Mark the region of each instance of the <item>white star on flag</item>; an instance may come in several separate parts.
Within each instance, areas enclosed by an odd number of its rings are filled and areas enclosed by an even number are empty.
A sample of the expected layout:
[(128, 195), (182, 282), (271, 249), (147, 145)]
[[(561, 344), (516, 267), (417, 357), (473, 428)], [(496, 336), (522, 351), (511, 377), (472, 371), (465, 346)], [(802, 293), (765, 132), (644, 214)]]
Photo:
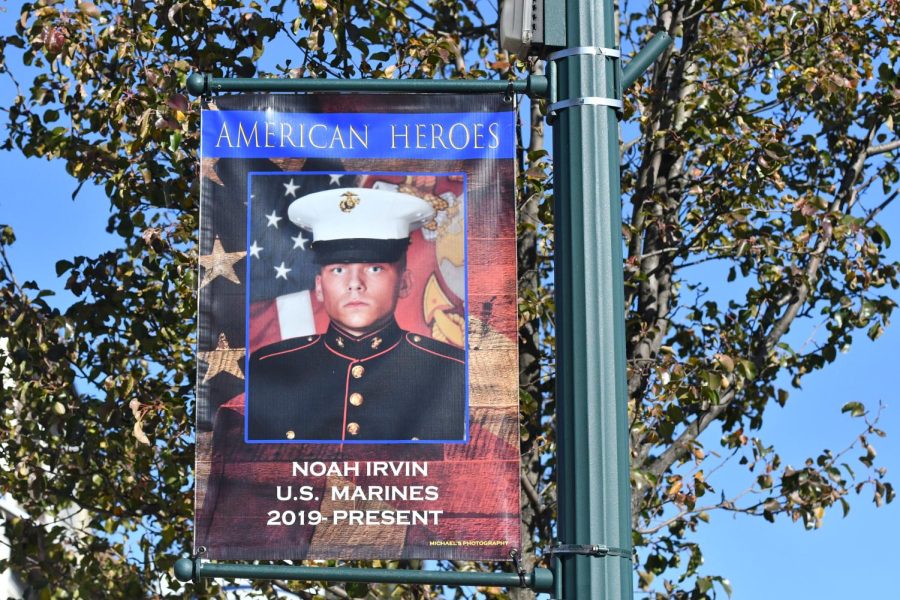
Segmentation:
[[(328, 162), (311, 173), (255, 173), (249, 177), (250, 191), (256, 198), (251, 205), (250, 226), (244, 247), (250, 264), (249, 300), (251, 304), (250, 320), (261, 325), (251, 325), (251, 330), (261, 332), (257, 337), (246, 342), (250, 353), (261, 344), (296, 337), (307, 336), (316, 333), (313, 299), (310, 294), (318, 268), (314, 265), (311, 253), (312, 235), (291, 223), (286, 211), (290, 203), (302, 195), (340, 187), (328, 184), (336, 167)], [(339, 182), (349, 185), (354, 176), (345, 174)]]
[(276, 271), (275, 279), (281, 278), (287, 280), (287, 273), (291, 271), (291, 268), (286, 267), (283, 260), (280, 265), (273, 267)]
[(267, 227), (271, 226), (277, 229), (278, 227), (278, 222), (283, 218), (278, 216), (277, 217), (277, 212), (273, 210), (272, 215), (266, 215), (267, 223)]
[(329, 175), (330, 180), (329, 183), (331, 185), (338, 185), (340, 184), (340, 180), (342, 176), (341, 174), (333, 174)]
[(294, 180), (293, 178), (287, 183), (283, 183), (284, 187), (286, 188), (285, 195), (289, 195), (296, 198), (296, 190), (300, 188), (300, 186), (294, 184)]

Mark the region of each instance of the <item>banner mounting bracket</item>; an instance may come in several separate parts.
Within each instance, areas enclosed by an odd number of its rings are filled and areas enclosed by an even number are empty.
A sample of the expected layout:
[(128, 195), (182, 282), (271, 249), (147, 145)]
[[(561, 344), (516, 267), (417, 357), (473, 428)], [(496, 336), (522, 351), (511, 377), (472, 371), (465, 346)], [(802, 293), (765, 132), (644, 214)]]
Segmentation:
[(193, 73), (187, 78), (186, 85), (187, 90), (191, 95), (200, 96), (222, 92), (360, 92), (435, 93), (472, 94), (478, 93), (525, 94), (533, 98), (547, 98), (549, 87), (547, 77), (540, 75), (530, 75), (524, 79), (469, 80), (455, 79), (451, 80), (413, 79), (402, 80), (380, 79), (325, 79), (301, 78), (216, 78), (204, 73)]
[(554, 588), (554, 573), (549, 569), (538, 567), (529, 572), (521, 570), (517, 573), (488, 573), (453, 571), (436, 571), (350, 567), (316, 567), (280, 564), (249, 564), (209, 562), (188, 558), (176, 560), (174, 571), (176, 577), (180, 582), (198, 581), (202, 578), (280, 579), (302, 581), (432, 584), (456, 586), (494, 586), (512, 588), (524, 587), (539, 592), (550, 593)]

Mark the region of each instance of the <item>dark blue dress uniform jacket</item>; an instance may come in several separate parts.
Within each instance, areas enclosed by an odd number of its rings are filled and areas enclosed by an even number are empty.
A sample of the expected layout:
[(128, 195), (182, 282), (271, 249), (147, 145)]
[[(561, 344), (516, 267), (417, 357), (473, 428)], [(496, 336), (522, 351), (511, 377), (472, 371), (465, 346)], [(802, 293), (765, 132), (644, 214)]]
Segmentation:
[(280, 441), (327, 440), (352, 442), (373, 441), (463, 441), (466, 433), (466, 371), (464, 350), (403, 330), (393, 321), (383, 329), (356, 339), (332, 324), (325, 334), (291, 339), (263, 347), (252, 354), (250, 361), (247, 404), (247, 440), (252, 441)]

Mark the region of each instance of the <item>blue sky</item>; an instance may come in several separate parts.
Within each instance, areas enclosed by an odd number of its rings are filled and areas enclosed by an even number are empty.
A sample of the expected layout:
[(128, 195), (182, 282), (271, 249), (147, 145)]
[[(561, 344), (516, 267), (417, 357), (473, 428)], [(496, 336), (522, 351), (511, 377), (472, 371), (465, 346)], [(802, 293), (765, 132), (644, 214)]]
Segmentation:
[[(822, 529), (806, 531), (801, 524), (782, 518), (772, 525), (759, 518), (712, 513), (712, 522), (699, 532), (697, 539), (704, 551), (706, 571), (727, 576), (734, 587), (734, 600), (770, 599), (835, 599), (884, 597), (886, 581), (878, 575), (894, 571), (897, 557), (896, 540), (900, 535), (900, 509), (896, 501), (877, 510), (867, 489), (861, 496), (850, 496), (851, 512), (843, 519), (839, 507), (826, 514)], [(760, 437), (777, 448), (785, 462), (799, 467), (807, 456), (814, 456), (827, 447), (836, 451), (846, 448), (864, 428), (864, 423), (839, 412), (843, 404), (858, 400), (875, 409), (880, 402), (885, 404), (878, 427), (887, 431), (887, 437), (876, 441), (878, 460), (895, 480), (900, 468), (900, 407), (893, 378), (900, 354), (900, 329), (895, 322), (877, 342), (870, 341), (863, 333), (857, 335), (852, 349), (823, 371), (807, 376), (802, 390), (794, 390), (784, 409), (773, 403), (769, 408)], [(900, 233), (900, 211), (895, 206), (883, 223), (890, 233)], [(849, 464), (860, 474), (862, 465), (856, 458), (863, 453), (855, 449), (847, 455)], [(727, 471), (716, 480), (721, 484), (735, 478)]]
[[(711, 523), (696, 536), (704, 549), (706, 573), (725, 575), (733, 584), (735, 600), (826, 599), (885, 597), (898, 554), (894, 541), (900, 537), (900, 501), (876, 510), (867, 491), (863, 496), (850, 498), (852, 509), (848, 517), (842, 519), (839, 507), (826, 515), (822, 530), (808, 531), (784, 518), (771, 525), (760, 519), (713, 513)], [(785, 462), (796, 465), (825, 448), (842, 449), (862, 430), (862, 422), (840, 414), (840, 407), (850, 401), (860, 401), (871, 407), (886, 404), (879, 424), (889, 437), (875, 441), (879, 466), (886, 466), (895, 479), (900, 470), (900, 404), (896, 400), (894, 376), (900, 354), (900, 314), (891, 328), (874, 344), (861, 331), (848, 355), (841, 355), (826, 370), (806, 377), (803, 391), (793, 391), (787, 407), (770, 406), (761, 436), (779, 449)], [(87, 184), (73, 203), (70, 195), (77, 185), (60, 163), (25, 159), (15, 153), (2, 153), (0, 159), (5, 190), (0, 199), (0, 223), (13, 225), (19, 241), (8, 250), (18, 280), (35, 279), (40, 286), (59, 290), (53, 303), (64, 308), (72, 299), (55, 275), (55, 261), (78, 255), (93, 256), (115, 244), (115, 238), (104, 231), (109, 209), (102, 191)], [(900, 259), (900, 206), (891, 206), (879, 220), (898, 245), (888, 251), (893, 260)], [(14, 93), (7, 79), (0, 77), (0, 105), (8, 104)], [(8, 31), (14, 15), (0, 11), (0, 30)], [(721, 484), (736, 479), (727, 470), (712, 481)], [(852, 452), (850, 462), (855, 464), (859, 452)]]

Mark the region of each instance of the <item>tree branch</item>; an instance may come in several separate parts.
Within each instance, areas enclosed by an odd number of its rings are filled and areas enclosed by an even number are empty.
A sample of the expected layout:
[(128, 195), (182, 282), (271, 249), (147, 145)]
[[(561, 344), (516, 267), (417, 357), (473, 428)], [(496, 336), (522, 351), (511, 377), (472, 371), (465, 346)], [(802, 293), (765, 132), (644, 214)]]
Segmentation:
[(900, 191), (895, 191), (874, 209), (870, 212), (866, 218), (866, 224), (870, 223), (874, 218), (888, 206), (897, 198)]
[(886, 153), (896, 149), (900, 148), (900, 139), (892, 142), (876, 146), (869, 147), (866, 153), (867, 156), (873, 156), (879, 154)]
[(532, 484), (525, 475), (526, 474), (520, 472), (520, 481), (523, 489), (536, 515), (541, 515), (546, 510), (539, 494)]

